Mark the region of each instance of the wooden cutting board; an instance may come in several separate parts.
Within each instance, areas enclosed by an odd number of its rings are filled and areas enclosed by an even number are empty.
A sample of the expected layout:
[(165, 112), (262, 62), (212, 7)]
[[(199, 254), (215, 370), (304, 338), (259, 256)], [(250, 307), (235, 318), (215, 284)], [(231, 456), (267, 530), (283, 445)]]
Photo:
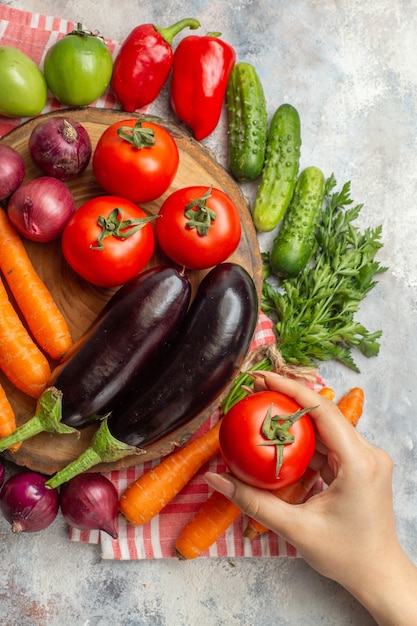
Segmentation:
[[(180, 152), (180, 165), (175, 179), (169, 190), (158, 200), (140, 206), (150, 214), (156, 214), (164, 199), (175, 190), (190, 185), (212, 185), (221, 189), (231, 197), (239, 209), (242, 225), (242, 236), (238, 248), (230, 259), (246, 268), (253, 278), (259, 295), (262, 287), (262, 264), (256, 235), (248, 205), (240, 188), (206, 148), (177, 126), (157, 118), (158, 122), (169, 130), (175, 138)], [(74, 340), (80, 336), (95, 318), (115, 290), (96, 288), (77, 276), (66, 263), (62, 256), (59, 241), (46, 244), (33, 243), (25, 239), (24, 243), (35, 268), (51, 292), (68, 323)], [(17, 464), (48, 475), (54, 473), (73, 460), (87, 447), (96, 426), (91, 426), (81, 431), (80, 436), (40, 434), (23, 443), (17, 453), (3, 452), (5, 458), (11, 459)], [(32, 119), (4, 136), (1, 141), (19, 151), (26, 163), (26, 180), (43, 174), (31, 160), (28, 150), (28, 142), (31, 132), (41, 121), (53, 116), (64, 116), (78, 121), (84, 125), (91, 138), (93, 150), (103, 131), (114, 122), (139, 116), (115, 110), (91, 108), (78, 108), (57, 111)], [(101, 471), (131, 466), (141, 462), (159, 458), (169, 453), (175, 444), (181, 444), (191, 437), (217, 406), (220, 399), (227, 395), (227, 389), (210, 407), (177, 432), (174, 445), (172, 438), (155, 443), (141, 456), (131, 455), (115, 463), (96, 466)], [(67, 183), (75, 198), (77, 207), (93, 197), (105, 193), (96, 183), (90, 163), (86, 171), (74, 180)], [(0, 380), (15, 411), (18, 424), (23, 423), (33, 415), (36, 402), (12, 386), (0, 372)], [(206, 272), (192, 271), (189, 276), (194, 290)], [(160, 250), (156, 249), (149, 267), (163, 263), (166, 259)]]

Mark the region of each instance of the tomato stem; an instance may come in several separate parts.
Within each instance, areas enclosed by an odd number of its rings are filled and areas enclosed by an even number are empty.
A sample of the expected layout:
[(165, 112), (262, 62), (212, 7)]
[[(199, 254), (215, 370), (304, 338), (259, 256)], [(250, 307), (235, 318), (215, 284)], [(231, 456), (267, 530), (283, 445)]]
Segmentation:
[(126, 126), (122, 126), (117, 129), (117, 133), (119, 137), (133, 145), (134, 148), (138, 149), (151, 147), (156, 144), (154, 129), (142, 126), (142, 121), (138, 120), (134, 127)]
[(82, 37), (88, 38), (89, 37), (95, 37), (100, 39), (104, 41), (104, 37), (100, 36), (98, 32), (94, 32), (87, 30), (85, 30), (80, 22), (77, 22), (77, 27), (67, 34), (66, 36), (75, 35)]
[(262, 425), (262, 433), (267, 440), (257, 445), (272, 445), (276, 446), (277, 459), (276, 462), (276, 477), (278, 477), (283, 461), (284, 446), (294, 442), (294, 435), (288, 431), (297, 420), (317, 406), (298, 410), (292, 414), (284, 415), (272, 415), (272, 403), (269, 407)]
[(192, 201), (185, 206), (184, 214), (188, 219), (186, 226), (191, 229), (196, 227), (197, 233), (201, 236), (207, 236), (212, 223), (216, 218), (216, 212), (207, 207), (207, 202), (211, 196), (212, 188), (211, 186), (204, 195)]
[(104, 250), (103, 240), (108, 237), (112, 236), (118, 239), (127, 239), (143, 227), (149, 222), (154, 220), (158, 216), (152, 216), (139, 218), (128, 220), (123, 220), (123, 210), (116, 206), (110, 213), (107, 218), (101, 214), (98, 218), (96, 223), (101, 227), (101, 231), (97, 239), (97, 246), (90, 245), (91, 250)]

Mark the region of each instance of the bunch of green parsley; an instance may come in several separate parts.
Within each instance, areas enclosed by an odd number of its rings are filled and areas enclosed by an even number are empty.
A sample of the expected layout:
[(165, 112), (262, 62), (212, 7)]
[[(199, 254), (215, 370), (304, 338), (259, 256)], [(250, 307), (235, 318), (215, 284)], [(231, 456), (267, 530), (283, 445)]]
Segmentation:
[[(317, 367), (317, 361), (337, 360), (355, 371), (359, 371), (352, 355), (352, 349), (357, 349), (367, 357), (375, 356), (379, 353), (381, 330), (371, 332), (355, 319), (360, 304), (376, 284), (376, 276), (387, 270), (375, 258), (382, 245), (381, 240), (382, 227), (361, 231), (354, 223), (364, 205), (354, 205), (350, 196), (350, 182), (344, 184), (340, 191), (335, 191), (336, 181), (333, 173), (327, 180), (322, 217), (316, 233), (316, 249), (310, 261), (297, 277), (278, 280), (269, 273), (268, 253), (263, 253), (264, 275), (261, 308), (273, 322), (279, 351), (285, 362), (295, 365)], [(228, 397), (223, 404), (223, 410), (227, 409), (241, 397), (241, 385), (251, 386), (252, 378), (243, 372), (235, 381)], [(252, 365), (250, 369), (273, 369), (270, 361), (267, 357)]]

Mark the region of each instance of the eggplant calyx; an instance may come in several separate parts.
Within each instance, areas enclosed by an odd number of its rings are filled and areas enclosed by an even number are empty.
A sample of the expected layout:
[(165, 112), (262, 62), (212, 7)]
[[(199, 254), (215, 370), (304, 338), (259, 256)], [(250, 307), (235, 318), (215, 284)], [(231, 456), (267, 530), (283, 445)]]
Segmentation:
[(38, 400), (36, 408), (35, 415), (19, 427), (14, 432), (0, 440), (0, 452), (1, 452), (42, 432), (61, 434), (66, 434), (79, 433), (76, 429), (61, 423), (62, 415), (62, 392), (53, 386), (47, 388), (42, 394)]
[(110, 463), (121, 459), (126, 456), (135, 454), (139, 455), (144, 453), (144, 450), (120, 441), (113, 437), (108, 429), (107, 418), (103, 418), (99, 427), (93, 436), (89, 446), (78, 458), (64, 467), (48, 480), (44, 485), (48, 488), (56, 488), (81, 473), (100, 463)]

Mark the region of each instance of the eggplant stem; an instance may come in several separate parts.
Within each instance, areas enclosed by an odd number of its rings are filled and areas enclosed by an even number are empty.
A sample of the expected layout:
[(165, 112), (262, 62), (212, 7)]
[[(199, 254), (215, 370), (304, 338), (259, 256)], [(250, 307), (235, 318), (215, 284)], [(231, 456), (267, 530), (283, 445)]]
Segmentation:
[(24, 441), (42, 432), (61, 434), (68, 434), (79, 433), (76, 429), (61, 423), (62, 415), (62, 392), (54, 387), (48, 387), (42, 394), (38, 400), (36, 408), (35, 415), (19, 427), (13, 432), (0, 440), (0, 453), (16, 444)]
[(104, 418), (92, 438), (89, 447), (82, 454), (51, 477), (44, 485), (49, 488), (56, 488), (68, 481), (72, 478), (100, 463), (107, 463), (114, 462), (123, 458), (126, 456), (135, 454), (139, 455), (144, 453), (144, 450), (122, 442), (113, 437), (108, 429), (107, 418)]

